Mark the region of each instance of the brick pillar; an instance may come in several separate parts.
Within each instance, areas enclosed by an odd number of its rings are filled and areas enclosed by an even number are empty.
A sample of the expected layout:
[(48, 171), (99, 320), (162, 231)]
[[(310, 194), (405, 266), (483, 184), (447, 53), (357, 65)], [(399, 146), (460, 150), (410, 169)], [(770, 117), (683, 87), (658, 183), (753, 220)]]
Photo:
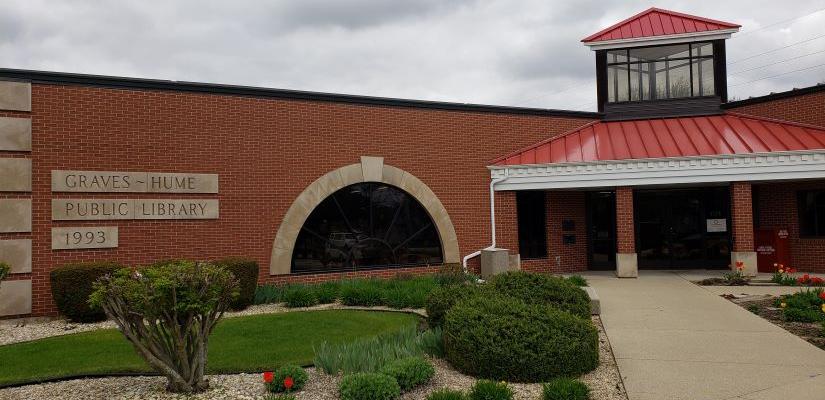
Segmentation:
[(732, 237), (731, 268), (735, 269), (738, 261), (744, 263), (744, 274), (751, 276), (755, 276), (757, 272), (757, 258), (754, 245), (753, 208), (752, 187), (750, 182), (732, 182), (730, 187), (731, 201), (731, 229)]
[(616, 271), (618, 277), (623, 278), (634, 278), (638, 276), (638, 270), (635, 240), (635, 231), (633, 201), (633, 191), (632, 187), (617, 187), (615, 192), (616, 204), (616, 227), (617, 242)]

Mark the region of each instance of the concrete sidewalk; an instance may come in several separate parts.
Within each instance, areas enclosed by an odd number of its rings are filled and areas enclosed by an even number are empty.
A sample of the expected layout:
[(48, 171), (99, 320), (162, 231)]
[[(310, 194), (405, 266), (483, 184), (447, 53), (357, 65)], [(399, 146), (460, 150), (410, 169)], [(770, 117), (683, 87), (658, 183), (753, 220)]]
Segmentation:
[(695, 399), (798, 400), (825, 400), (825, 352), (709, 291), (693, 284), (678, 274), (664, 271), (641, 271), (638, 279), (618, 279), (611, 273), (590, 273), (584, 274), (601, 298), (602, 320), (631, 400)]

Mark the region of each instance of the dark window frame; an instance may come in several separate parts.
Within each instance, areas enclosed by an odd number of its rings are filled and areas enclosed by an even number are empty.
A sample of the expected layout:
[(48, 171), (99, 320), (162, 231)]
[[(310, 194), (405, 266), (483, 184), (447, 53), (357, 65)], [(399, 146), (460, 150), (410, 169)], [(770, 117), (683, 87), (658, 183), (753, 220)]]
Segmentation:
[(521, 259), (525, 260), (534, 259), (547, 259), (549, 256), (547, 236), (547, 194), (543, 191), (516, 191), (516, 198), (517, 230), (518, 238), (519, 252)]
[[(797, 190), (797, 219), (799, 230), (799, 237), (805, 239), (820, 239), (825, 238), (825, 189)], [(806, 199), (807, 195), (813, 195), (814, 199), (813, 210), (808, 210)], [(822, 204), (817, 204), (818, 200)], [(814, 215), (807, 215), (810, 213)]]
[[(598, 63), (597, 68), (603, 68), (604, 86), (604, 103), (613, 104), (639, 103), (680, 99), (711, 98), (723, 95), (719, 89), (719, 72), (718, 60), (720, 56), (718, 46), (715, 42), (711, 41), (695, 42), (614, 49), (604, 50), (604, 63)], [(655, 90), (648, 83), (649, 93), (649, 98), (644, 100), (644, 85), (640, 81), (637, 88), (637, 100), (633, 100), (631, 65), (635, 65), (637, 71), (641, 69), (643, 64), (653, 65), (653, 72), (648, 67), (648, 74), (654, 82), (656, 75), (655, 65), (660, 62), (664, 62), (667, 70), (671, 69), (668, 64), (675, 61), (683, 61), (687, 60), (688, 80), (690, 91), (690, 96), (657, 98)], [(668, 58), (660, 60), (631, 61), (630, 51), (636, 49), (676, 46), (677, 45), (687, 45), (687, 56)], [(711, 60), (713, 81), (712, 89), (714, 94), (696, 95), (694, 88), (694, 65), (698, 65), (701, 74), (702, 61)], [(625, 66), (624, 70), (616, 69), (618, 71), (626, 72), (626, 88), (624, 92), (628, 100), (616, 101), (610, 97), (610, 67)], [(710, 45), (712, 51), (712, 55), (694, 55), (694, 49)], [(614, 62), (609, 61), (609, 54), (624, 51), (624, 61)], [(614, 85), (613, 98), (619, 98), (618, 86)], [(670, 90), (669, 81), (665, 86), (666, 92)], [(702, 86), (703, 82), (700, 76), (698, 84)], [(669, 74), (666, 74), (666, 80), (669, 80)], [(615, 79), (617, 85), (619, 80)]]

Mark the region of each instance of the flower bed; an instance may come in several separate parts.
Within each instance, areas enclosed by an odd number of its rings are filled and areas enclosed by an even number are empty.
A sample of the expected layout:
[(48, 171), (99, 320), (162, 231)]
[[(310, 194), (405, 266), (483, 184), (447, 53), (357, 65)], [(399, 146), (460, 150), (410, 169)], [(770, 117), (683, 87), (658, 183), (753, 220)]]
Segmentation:
[(821, 349), (825, 349), (825, 327), (823, 323), (825, 319), (825, 293), (820, 289), (803, 290), (797, 294), (780, 296), (748, 296), (740, 298), (729, 296), (725, 297), (751, 312), (796, 335)]

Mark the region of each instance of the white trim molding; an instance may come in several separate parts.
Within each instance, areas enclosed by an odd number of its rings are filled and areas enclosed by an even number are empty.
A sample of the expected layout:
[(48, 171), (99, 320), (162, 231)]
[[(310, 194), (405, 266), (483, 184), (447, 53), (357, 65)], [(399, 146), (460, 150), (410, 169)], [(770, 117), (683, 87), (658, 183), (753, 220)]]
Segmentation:
[(729, 39), (733, 33), (739, 32), (739, 28), (732, 28), (730, 29), (706, 31), (648, 37), (623, 39), (618, 39), (584, 43), (587, 46), (594, 51), (621, 48), (673, 44), (700, 41), (707, 41), (723, 39)]
[(572, 163), (490, 166), (491, 180), (506, 176), (509, 178), (495, 186), (496, 191), (588, 188), (628, 186), (721, 183), (739, 181), (769, 181), (825, 178), (825, 150), (806, 150), (800, 151), (685, 157), (637, 159)]

